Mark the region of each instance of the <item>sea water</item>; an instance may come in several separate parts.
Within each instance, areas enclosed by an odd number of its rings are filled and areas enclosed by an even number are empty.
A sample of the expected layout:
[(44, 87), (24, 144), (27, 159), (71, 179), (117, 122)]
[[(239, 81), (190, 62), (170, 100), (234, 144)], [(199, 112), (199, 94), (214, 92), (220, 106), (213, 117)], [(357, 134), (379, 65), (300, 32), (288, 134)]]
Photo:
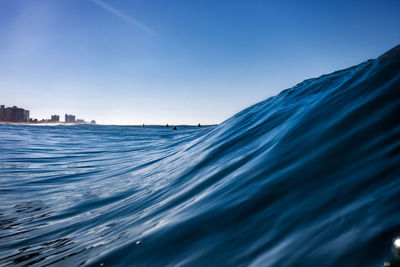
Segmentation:
[(244, 110), (216, 127), (180, 127), (175, 131), (168, 127), (103, 126), (99, 125), (51, 126), (1, 124), (0, 129), (0, 265), (22, 265), (163, 266), (379, 266), (390, 259), (392, 239), (400, 233), (400, 54), (398, 47), (384, 55), (351, 68), (305, 81), (290, 89)]

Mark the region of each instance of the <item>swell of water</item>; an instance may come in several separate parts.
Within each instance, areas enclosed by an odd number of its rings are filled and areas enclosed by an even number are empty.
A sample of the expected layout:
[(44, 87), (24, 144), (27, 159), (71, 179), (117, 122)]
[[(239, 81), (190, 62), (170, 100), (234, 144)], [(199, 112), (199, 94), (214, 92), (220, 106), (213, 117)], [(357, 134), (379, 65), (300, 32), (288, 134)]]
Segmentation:
[(392, 238), (400, 233), (400, 126), (399, 122), (400, 46), (380, 57), (348, 69), (305, 81), (241, 112), (216, 127), (178, 127), (178, 131), (163, 127), (83, 126), (46, 126), (0, 125), (0, 265), (108, 265), (161, 266), (165, 265), (202, 266), (208, 265), (301, 266), (380, 266), (389, 257)]

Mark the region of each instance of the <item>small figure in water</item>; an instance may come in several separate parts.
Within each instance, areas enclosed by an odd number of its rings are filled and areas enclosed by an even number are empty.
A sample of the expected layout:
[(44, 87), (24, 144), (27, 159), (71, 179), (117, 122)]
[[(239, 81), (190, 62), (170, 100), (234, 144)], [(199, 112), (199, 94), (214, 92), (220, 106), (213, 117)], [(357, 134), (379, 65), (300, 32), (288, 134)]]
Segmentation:
[(174, 126), (173, 130), (177, 130), (177, 128), (178, 127)]
[(169, 127), (168, 123), (167, 122), (166, 127)]
[(201, 127), (200, 122), (197, 127)]
[(144, 125), (143, 123), (142, 127), (146, 126)]

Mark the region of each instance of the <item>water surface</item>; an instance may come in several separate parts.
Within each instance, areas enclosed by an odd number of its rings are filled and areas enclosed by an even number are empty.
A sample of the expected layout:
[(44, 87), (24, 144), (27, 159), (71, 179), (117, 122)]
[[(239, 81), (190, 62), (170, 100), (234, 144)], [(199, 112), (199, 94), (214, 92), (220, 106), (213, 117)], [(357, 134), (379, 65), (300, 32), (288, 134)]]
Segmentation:
[(166, 266), (380, 266), (389, 258), (392, 238), (400, 233), (400, 109), (400, 49), (396, 48), (383, 56), (351, 68), (305, 81), (290, 89), (242, 111), (220, 125), (211, 127), (178, 127), (177, 131), (164, 127), (95, 126), (91, 125), (65, 126), (0, 125), (0, 265), (21, 265)]

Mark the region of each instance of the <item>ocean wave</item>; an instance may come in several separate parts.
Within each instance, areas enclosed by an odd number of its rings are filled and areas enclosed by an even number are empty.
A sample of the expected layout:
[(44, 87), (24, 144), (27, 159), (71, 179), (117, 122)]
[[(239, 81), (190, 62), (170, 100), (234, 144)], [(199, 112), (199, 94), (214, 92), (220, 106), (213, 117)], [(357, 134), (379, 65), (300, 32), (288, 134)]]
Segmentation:
[(392, 238), (400, 233), (400, 168), (400, 109), (400, 46), (379, 57), (350, 68), (305, 81), (239, 113), (217, 126), (203, 127), (178, 127), (177, 131), (164, 127), (142, 127), (87, 125), (33, 127), (29, 125), (0, 124), (0, 265), (81, 265), (104, 266), (112, 265), (155, 266), (173, 265), (184, 266), (380, 266), (389, 259)]

